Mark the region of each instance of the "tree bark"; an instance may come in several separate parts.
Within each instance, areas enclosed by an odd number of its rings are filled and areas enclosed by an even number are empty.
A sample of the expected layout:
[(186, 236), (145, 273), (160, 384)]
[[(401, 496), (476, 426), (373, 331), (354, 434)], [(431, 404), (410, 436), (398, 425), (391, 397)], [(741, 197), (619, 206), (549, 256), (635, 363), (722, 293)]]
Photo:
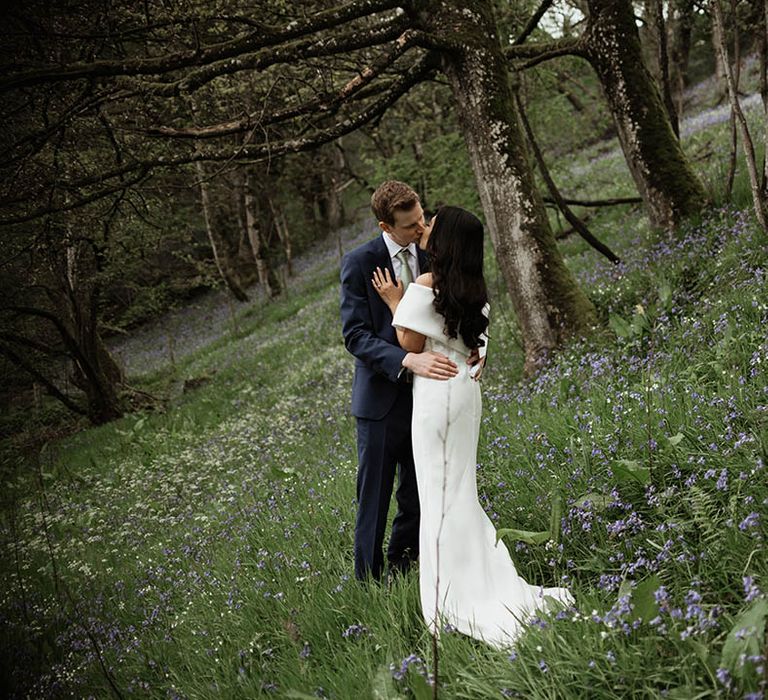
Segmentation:
[(194, 164), (198, 180), (201, 203), (207, 235), (210, 243), (217, 269), (227, 288), (238, 301), (248, 301), (248, 296), (242, 287), (235, 268), (229, 254), (228, 242), (217, 226), (214, 217), (210, 193), (210, 186), (203, 163), (199, 161)]
[(688, 84), (688, 71), (694, 15), (694, 0), (677, 0), (675, 17), (671, 25), (671, 44), (670, 48), (671, 64), (671, 81), (674, 86), (673, 94), (676, 104), (676, 111), (678, 118), (682, 119), (684, 112), (684, 92)]
[(711, 7), (713, 14), (713, 32), (720, 56), (724, 66), (728, 95), (735, 118), (741, 132), (743, 146), (756, 216), (763, 230), (768, 234), (768, 214), (766, 204), (762, 197), (756, 163), (754, 147), (745, 117), (739, 103), (736, 84), (729, 60), (725, 37), (723, 15), (719, 0), (712, 0)]
[(285, 215), (281, 209), (275, 205), (274, 200), (270, 197), (268, 201), (277, 233), (285, 255), (287, 276), (292, 277), (294, 273), (293, 268), (292, 243), (291, 241), (290, 230), (287, 223)]
[(638, 34), (644, 55), (647, 68), (653, 77), (661, 84), (660, 46), (659, 45), (660, 37), (658, 31), (658, 25), (656, 15), (656, 6), (657, 0), (643, 0), (642, 17), (642, 22), (638, 29)]
[(249, 171), (246, 177), (244, 192), (244, 202), (249, 239), (256, 263), (259, 280), (268, 299), (278, 295), (280, 291), (280, 285), (269, 260), (269, 249), (268, 232), (265, 225), (266, 214), (257, 202), (257, 192), (253, 172)]
[(240, 278), (243, 282), (244, 286), (248, 287), (256, 281), (258, 275), (249, 238), (244, 203), (245, 173), (243, 168), (237, 168), (233, 174), (231, 205), (235, 213), (238, 234), (237, 239), (237, 251), (236, 255), (237, 267)]
[(764, 112), (764, 143), (763, 164), (761, 188), (763, 201), (768, 200), (768, 0), (762, 0), (761, 20), (757, 25), (761, 27), (758, 41), (759, 49), (759, 70), (760, 76), (759, 81), (761, 98)]
[[(738, 132), (735, 111), (732, 104), (729, 119), (730, 138), (729, 147), (729, 161), (725, 189), (726, 199), (731, 200), (736, 171), (738, 144)], [(731, 16), (733, 24), (734, 68), (734, 77), (735, 93), (738, 97), (741, 71), (741, 65), (739, 31), (737, 11), (736, 4), (737, 0), (730, 0)], [(727, 83), (724, 75), (723, 86)], [(728, 94), (727, 84), (724, 91)]]
[(565, 265), (552, 234), (541, 197), (536, 189), (510, 84), (509, 76), (489, 0), (458, 3), (429, 2), (420, 19), (439, 40), (457, 48), (443, 53), (443, 68), (452, 89), (496, 257), (509, 291), (523, 338), (526, 374), (531, 374), (545, 363), (555, 348), (568, 338), (586, 333), (596, 322), (595, 309)]
[(570, 208), (561, 194), (549, 172), (531, 126), (529, 122), (518, 93), (516, 99), (521, 120), (538, 167), (553, 200), (566, 219), (585, 241), (615, 264), (621, 262), (620, 258), (605, 244), (596, 238), (589, 230), (583, 221), (576, 216)]
[(660, 69), (662, 91), (665, 105), (675, 136), (679, 139), (679, 127), (678, 116), (672, 94), (669, 66), (669, 57), (666, 25), (664, 20), (662, 0), (653, 0), (654, 4), (654, 18), (656, 25), (656, 32), (658, 36), (659, 63)]
[(597, 73), (614, 119), (628, 167), (645, 202), (651, 224), (665, 229), (675, 228), (685, 217), (697, 213), (707, 198), (704, 188), (688, 162), (674, 133), (658, 87), (644, 64), (631, 4), (620, 0), (589, 0), (590, 13), (586, 55)]
[(73, 356), (73, 383), (86, 394), (88, 418), (96, 425), (121, 417), (125, 409), (120, 394), (120, 389), (125, 380), (123, 373), (106, 347), (98, 330), (98, 291), (94, 255), (85, 242), (71, 242), (66, 249), (66, 275), (64, 281), (65, 294), (59, 299), (58, 314), (79, 349)]

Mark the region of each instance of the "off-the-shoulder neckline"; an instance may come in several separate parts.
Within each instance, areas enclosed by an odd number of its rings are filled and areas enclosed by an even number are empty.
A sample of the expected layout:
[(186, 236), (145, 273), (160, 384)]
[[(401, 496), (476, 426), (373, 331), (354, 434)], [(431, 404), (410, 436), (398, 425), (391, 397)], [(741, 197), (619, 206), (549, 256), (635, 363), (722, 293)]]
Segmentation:
[(414, 281), (409, 284), (413, 285), (427, 289), (434, 292), (434, 288), (430, 286), (419, 283), (418, 283)]

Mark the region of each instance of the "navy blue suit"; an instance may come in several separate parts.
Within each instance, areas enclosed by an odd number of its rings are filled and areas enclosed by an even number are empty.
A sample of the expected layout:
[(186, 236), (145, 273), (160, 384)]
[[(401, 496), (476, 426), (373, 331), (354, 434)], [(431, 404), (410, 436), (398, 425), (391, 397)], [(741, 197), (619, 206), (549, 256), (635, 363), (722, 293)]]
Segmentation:
[[(358, 509), (355, 528), (355, 575), (360, 580), (371, 574), (376, 579), (381, 577), (384, 566), (382, 548), (395, 472), (399, 465), (399, 480), (396, 495), (398, 511), (393, 523), (387, 556), (391, 566), (398, 568), (418, 556), (419, 504), (411, 442), (412, 388), (408, 371), (401, 366), (406, 353), (398, 344), (391, 313), (370, 282), (376, 267), (387, 268), (394, 279), (394, 273), (388, 248), (380, 236), (344, 256), (341, 265), (341, 308), (342, 330), (346, 348), (356, 358), (352, 394), (352, 412), (357, 421), (358, 462), (357, 491)], [(420, 271), (426, 270), (426, 258), (418, 248)]]

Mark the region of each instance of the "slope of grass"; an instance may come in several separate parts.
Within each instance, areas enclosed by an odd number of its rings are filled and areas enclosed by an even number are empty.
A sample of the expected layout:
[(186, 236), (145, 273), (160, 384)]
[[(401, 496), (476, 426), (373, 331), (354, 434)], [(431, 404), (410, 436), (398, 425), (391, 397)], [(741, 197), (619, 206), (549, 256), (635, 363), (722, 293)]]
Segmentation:
[[(292, 297), (240, 316), (237, 331), (182, 359), (175, 378), (208, 377), (198, 389), (179, 395), (164, 414), (134, 415), (47, 446), (35, 464), (6, 484), (8, 506), (3, 520), (5, 684), (20, 696), (188, 698), (273, 697), (390, 698), (425, 697), (425, 678), (433, 668), (431, 644), (420, 618), (416, 576), (409, 576), (391, 588), (359, 585), (350, 579), (356, 465), (354, 423), (348, 413), (352, 363), (340, 339), (336, 269), (316, 268)], [(673, 237), (653, 235), (639, 216), (620, 209), (600, 211), (594, 228), (624, 259), (619, 269), (610, 267), (575, 239), (563, 242), (568, 262), (597, 305), (607, 330), (570, 347), (531, 383), (519, 382), (520, 357), (509, 305), (490, 266), (494, 303), (490, 364), (484, 383), (484, 416), (477, 463), (482, 503), (498, 527), (546, 530), (553, 494), (563, 497), (559, 537), (541, 546), (507, 541), (520, 572), (535, 584), (569, 584), (576, 594), (577, 607), (535, 621), (512, 653), (497, 651), (447, 630), (441, 637), (439, 685), (442, 698), (736, 697), (761, 692), (766, 677), (762, 637), (766, 621), (767, 419), (768, 246), (746, 210), (719, 208)], [(616, 159), (583, 159), (581, 177), (595, 183), (616, 179)], [(157, 392), (173, 385), (166, 370), (143, 376), (145, 387)]]

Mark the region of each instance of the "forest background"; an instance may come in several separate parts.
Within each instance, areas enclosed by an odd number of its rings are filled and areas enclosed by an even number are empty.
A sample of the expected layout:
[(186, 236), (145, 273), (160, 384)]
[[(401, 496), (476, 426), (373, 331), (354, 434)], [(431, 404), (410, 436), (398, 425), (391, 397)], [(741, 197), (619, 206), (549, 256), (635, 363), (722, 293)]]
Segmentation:
[[(766, 8), (764, 2), (366, 2), (345, 3), (32, 3), (12, 12), (3, 32), (2, 226), (4, 246), (1, 323), (4, 592), (5, 683), (15, 695), (286, 696), (609, 697), (701, 697), (764, 692), (766, 460)], [(353, 502), (353, 424), (345, 412), (351, 375), (337, 320), (338, 262), (344, 251), (376, 234), (366, 203), (375, 184), (391, 177), (415, 185), (428, 209), (450, 202), (478, 212), (490, 231), (487, 264), (495, 310), (493, 367), (485, 381), (486, 416), (478, 466), (483, 502), (531, 580), (574, 582), (580, 606), (561, 620), (541, 620), (511, 657), (447, 635), (438, 650), (420, 628), (413, 580), (388, 591), (362, 592), (347, 582)]]

